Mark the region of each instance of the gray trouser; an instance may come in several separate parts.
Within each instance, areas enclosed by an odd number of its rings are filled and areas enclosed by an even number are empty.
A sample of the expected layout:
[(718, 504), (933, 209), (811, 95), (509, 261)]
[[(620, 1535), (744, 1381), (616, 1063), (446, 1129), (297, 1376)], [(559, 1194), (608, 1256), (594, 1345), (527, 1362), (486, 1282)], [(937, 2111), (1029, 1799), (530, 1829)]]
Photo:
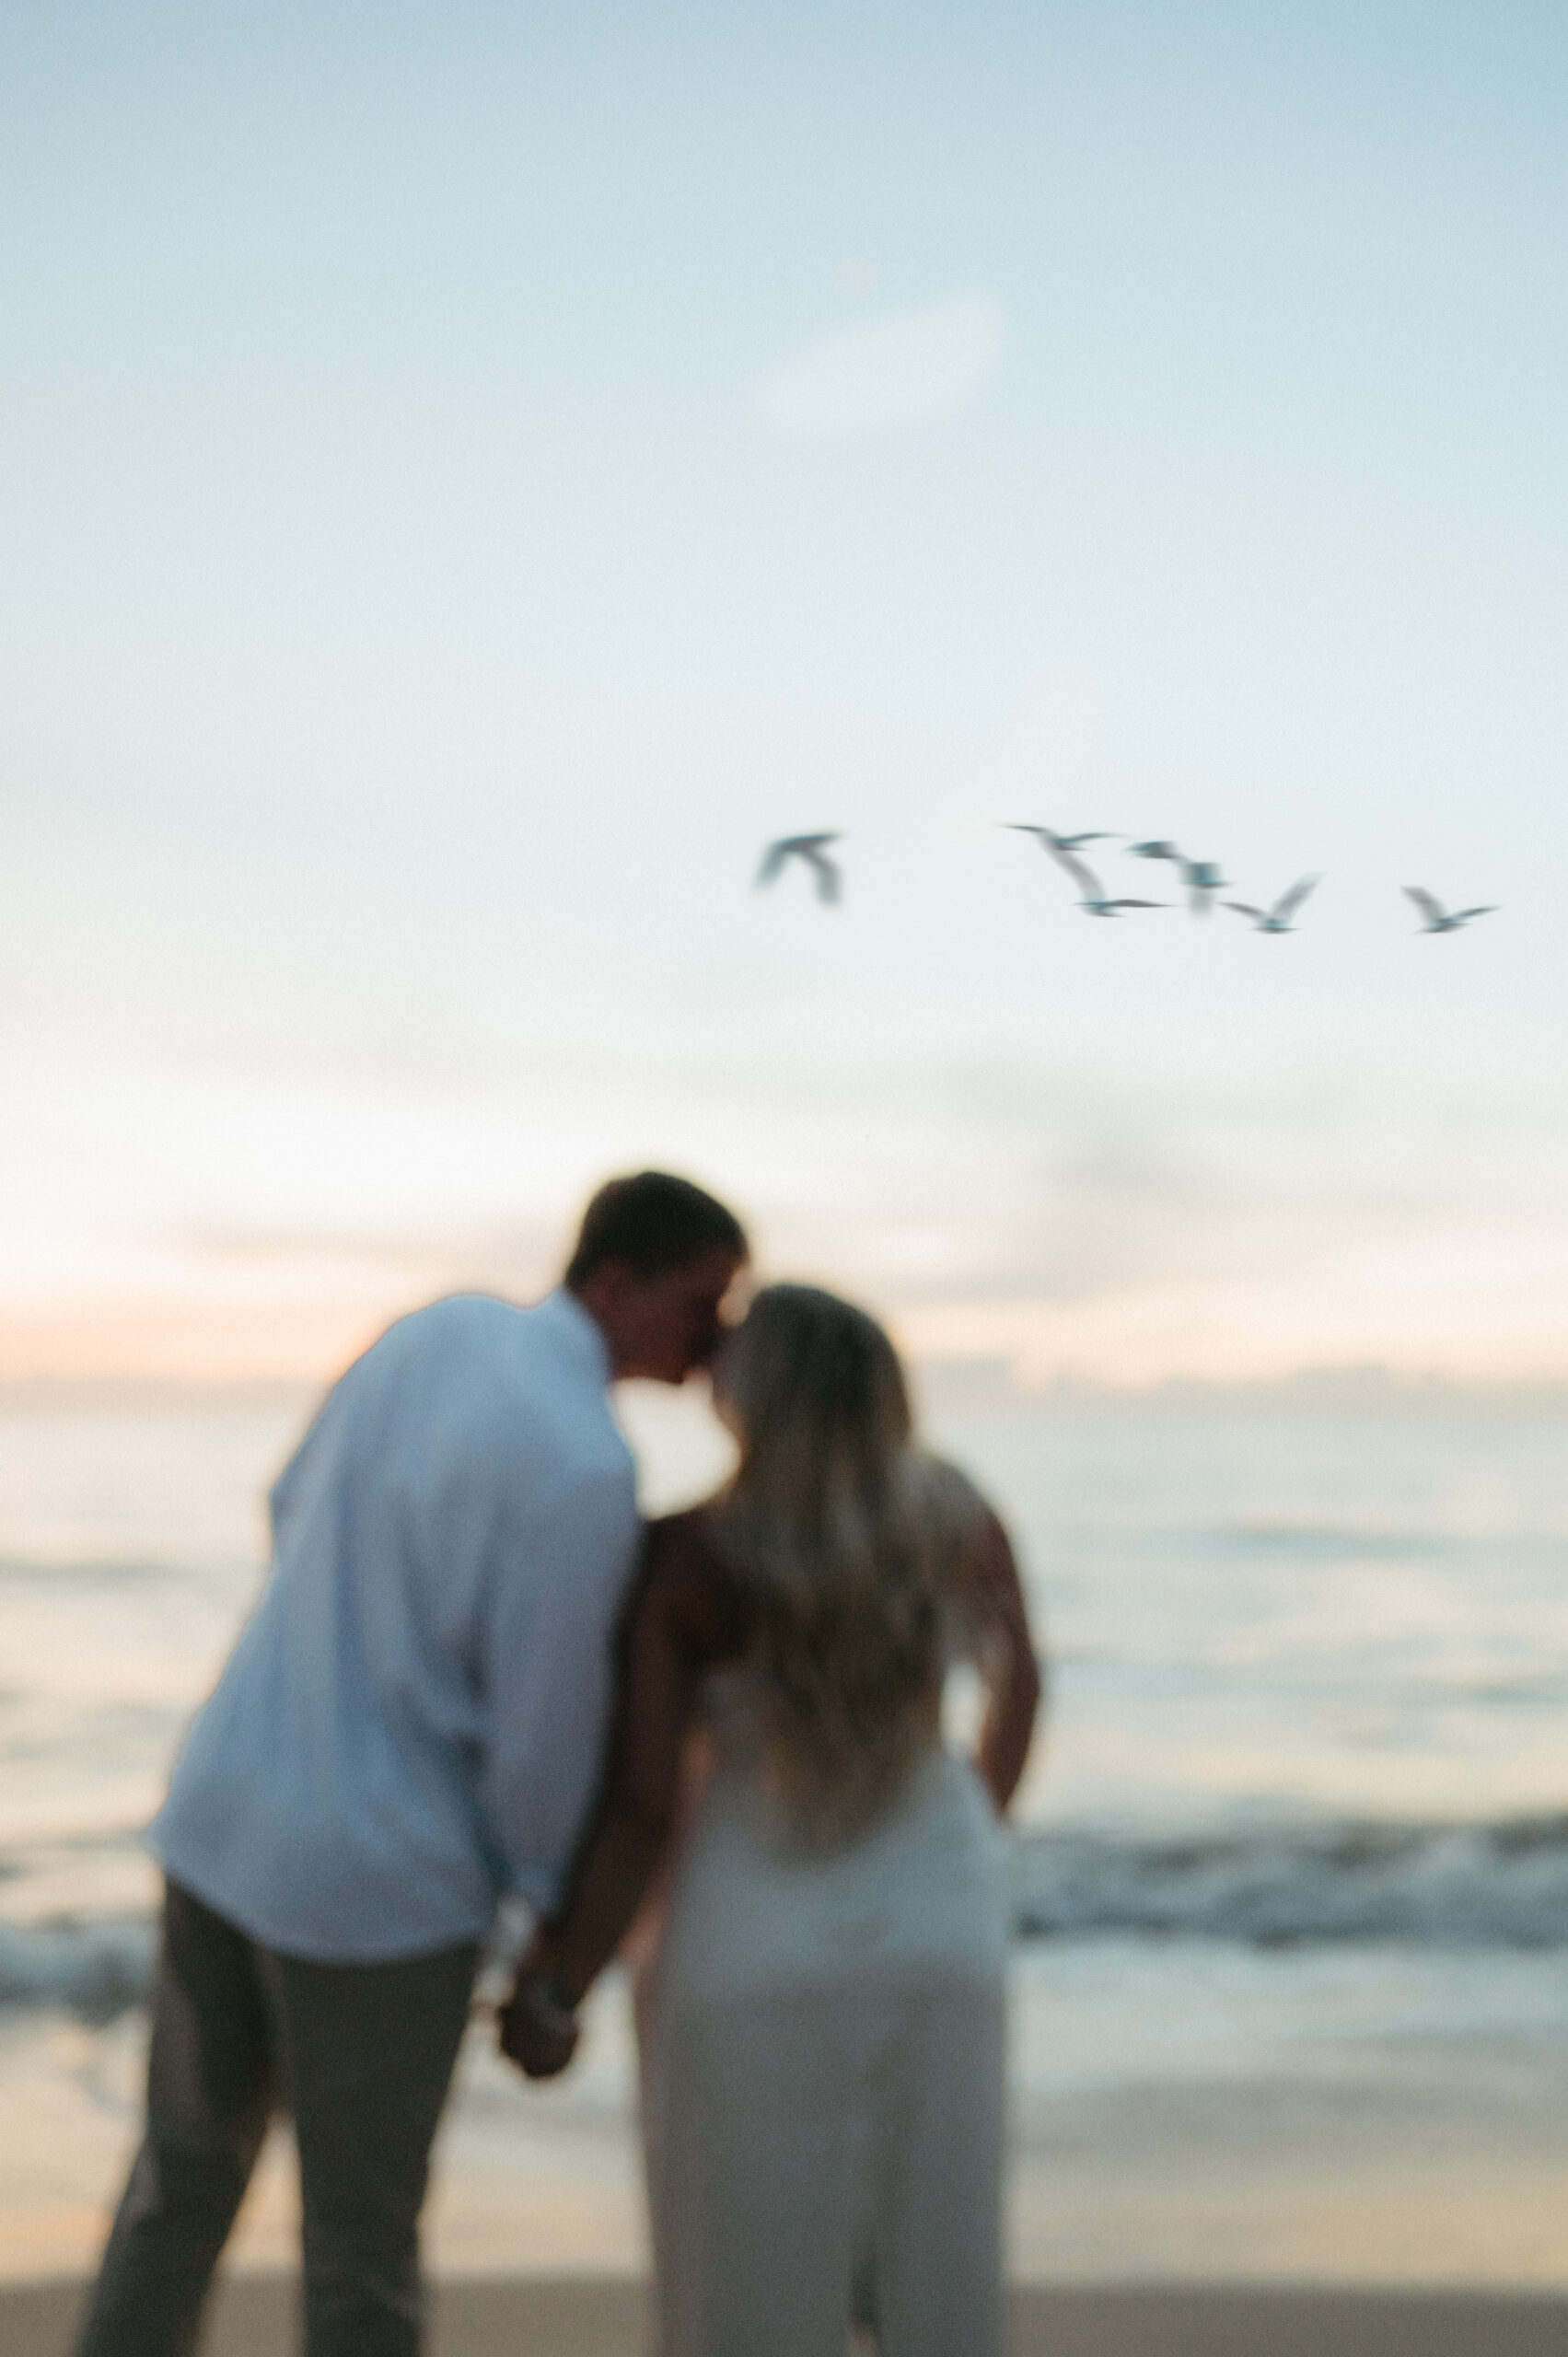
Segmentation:
[(429, 2152), (466, 2024), (478, 1957), (473, 1944), (393, 1964), (321, 1965), (270, 1952), (174, 1884), (168, 1886), (155, 1990), (145, 2133), (113, 2225), (77, 2357), (187, 2357), (194, 2350), (210, 2281), (275, 2109), (292, 2110), (300, 2163), (307, 2357), (415, 2357), (423, 2343), (417, 2223), (426, 2187)]

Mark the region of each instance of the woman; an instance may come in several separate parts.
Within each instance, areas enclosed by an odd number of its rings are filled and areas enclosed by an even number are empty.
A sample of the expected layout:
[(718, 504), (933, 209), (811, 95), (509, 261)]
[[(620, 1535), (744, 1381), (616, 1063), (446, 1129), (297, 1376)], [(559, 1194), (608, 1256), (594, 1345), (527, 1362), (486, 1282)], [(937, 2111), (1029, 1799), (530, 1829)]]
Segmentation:
[[(734, 1480), (709, 1504), (656, 1525), (626, 1629), (621, 1710), (605, 1790), (563, 1911), (535, 1938), (503, 2019), (503, 2046), (537, 2076), (562, 2067), (575, 2042), (572, 2010), (621, 1941), (670, 1846), (699, 1733), (708, 1761), (674, 1860), (654, 1953), (638, 1994), (644, 2131), (663, 2357), (842, 2357), (852, 2318), (875, 2324), (882, 2357), (991, 2357), (1000, 2348), (1005, 1907), (995, 1817), (1013, 1795), (1028, 1750), (1040, 1689), (1014, 1560), (1003, 1527), (962, 1475), (916, 1448), (900, 1360), (875, 1321), (829, 1293), (779, 1284), (761, 1292), (714, 1372), (715, 1402), (740, 1446)], [(991, 1695), (973, 1768), (943, 1749), (939, 1714), (946, 1669), (961, 1654), (977, 1663)]]

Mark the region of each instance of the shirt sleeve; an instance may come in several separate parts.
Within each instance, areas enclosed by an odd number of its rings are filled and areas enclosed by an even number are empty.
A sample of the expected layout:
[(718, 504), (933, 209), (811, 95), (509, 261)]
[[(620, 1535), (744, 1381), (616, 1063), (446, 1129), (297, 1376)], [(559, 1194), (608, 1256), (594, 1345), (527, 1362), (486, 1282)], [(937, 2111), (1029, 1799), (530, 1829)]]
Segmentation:
[(620, 1650), (618, 1701), (606, 1778), (572, 1877), (564, 1909), (536, 1943), (536, 1956), (576, 1997), (586, 1989), (617, 1947), (658, 1868), (675, 1825), (686, 1736), (694, 1723), (703, 1671), (741, 1650), (745, 1634), (744, 1609), (709, 1545), (699, 1510), (656, 1524), (650, 1533), (642, 1578), (628, 1608)]
[(495, 1851), (498, 1879), (542, 1910), (553, 1905), (598, 1778), (610, 1707), (614, 1633), (641, 1535), (630, 1460), (625, 1465), (566, 1478), (503, 1525), (482, 1606), (476, 1664), (482, 1752), (477, 1782), (486, 1839)]

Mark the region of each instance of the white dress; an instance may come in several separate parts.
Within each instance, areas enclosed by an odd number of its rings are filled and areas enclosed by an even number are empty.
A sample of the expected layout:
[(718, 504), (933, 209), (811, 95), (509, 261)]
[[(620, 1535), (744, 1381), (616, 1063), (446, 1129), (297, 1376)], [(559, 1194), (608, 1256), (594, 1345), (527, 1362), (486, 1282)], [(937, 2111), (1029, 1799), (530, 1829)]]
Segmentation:
[(643, 2125), (656, 2279), (658, 2357), (843, 2357), (850, 2320), (874, 2326), (880, 2357), (997, 2357), (1002, 2345), (1000, 2220), (1004, 2127), (1005, 1911), (1000, 1837), (989, 1799), (969, 1765), (935, 1747), (872, 1830), (828, 1857), (801, 1855), (779, 1836), (747, 1737), (744, 1671), (712, 1679), (719, 1759), (676, 1866), (658, 1945), (638, 1991)]

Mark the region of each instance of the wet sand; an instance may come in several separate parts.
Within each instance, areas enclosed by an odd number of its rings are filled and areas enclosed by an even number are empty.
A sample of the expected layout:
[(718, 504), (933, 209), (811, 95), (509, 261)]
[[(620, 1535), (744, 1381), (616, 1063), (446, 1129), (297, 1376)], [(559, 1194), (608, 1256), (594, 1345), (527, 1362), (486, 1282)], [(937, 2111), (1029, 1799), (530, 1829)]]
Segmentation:
[[(1013, 2296), (1014, 2357), (1559, 2357), (1568, 2343), (1568, 2296), (1529, 2293), (1181, 2284), (1017, 2288)], [(645, 2295), (639, 2283), (611, 2277), (537, 2277), (443, 2282), (436, 2290), (432, 2357), (639, 2357), (644, 2345)], [(233, 2278), (219, 2293), (204, 2357), (292, 2357), (295, 2286), (286, 2275)], [(0, 2288), (0, 2346), (8, 2357), (66, 2357), (82, 2287), (64, 2282)]]

